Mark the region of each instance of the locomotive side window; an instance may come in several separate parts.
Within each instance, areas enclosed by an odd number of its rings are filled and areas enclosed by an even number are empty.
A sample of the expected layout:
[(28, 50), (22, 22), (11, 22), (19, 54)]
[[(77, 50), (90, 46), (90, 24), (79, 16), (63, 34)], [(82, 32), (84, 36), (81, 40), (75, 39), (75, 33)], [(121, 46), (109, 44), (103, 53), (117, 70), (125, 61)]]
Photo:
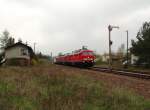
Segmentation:
[(94, 55), (93, 52), (88, 52), (89, 55)]
[(93, 55), (93, 52), (83, 52), (82, 55)]

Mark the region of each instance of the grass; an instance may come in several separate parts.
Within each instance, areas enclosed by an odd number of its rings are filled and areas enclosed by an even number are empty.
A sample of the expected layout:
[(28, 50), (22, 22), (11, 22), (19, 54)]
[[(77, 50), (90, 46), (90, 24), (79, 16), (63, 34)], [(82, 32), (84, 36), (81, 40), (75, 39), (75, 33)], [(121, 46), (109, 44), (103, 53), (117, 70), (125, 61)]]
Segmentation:
[(9, 67), (0, 69), (0, 110), (150, 110), (150, 101), (143, 98), (129, 91), (126, 91), (122, 88), (115, 88), (112, 90), (110, 90), (104, 86), (101, 82), (93, 79), (88, 76), (76, 74), (72, 74), (64, 73), (62, 70), (55, 72), (55, 66), (43, 66), (29, 67), (22, 67), (24, 68), (16, 67)]

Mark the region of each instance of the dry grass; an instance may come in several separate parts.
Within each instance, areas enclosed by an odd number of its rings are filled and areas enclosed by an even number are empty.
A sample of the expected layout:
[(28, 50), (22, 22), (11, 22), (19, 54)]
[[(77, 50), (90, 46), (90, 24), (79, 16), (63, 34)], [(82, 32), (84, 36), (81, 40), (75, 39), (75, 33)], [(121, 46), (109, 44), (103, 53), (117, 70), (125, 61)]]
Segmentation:
[(45, 65), (40, 65), (33, 67), (6, 67), (0, 68), (0, 110), (130, 110), (149, 110), (150, 106), (150, 101), (146, 101), (145, 99), (134, 94), (130, 92), (125, 92), (124, 89), (115, 89), (110, 92), (103, 85), (100, 81), (97, 81), (92, 78), (88, 76), (76, 74), (70, 74), (66, 73), (53, 65), (48, 65), (50, 64)]

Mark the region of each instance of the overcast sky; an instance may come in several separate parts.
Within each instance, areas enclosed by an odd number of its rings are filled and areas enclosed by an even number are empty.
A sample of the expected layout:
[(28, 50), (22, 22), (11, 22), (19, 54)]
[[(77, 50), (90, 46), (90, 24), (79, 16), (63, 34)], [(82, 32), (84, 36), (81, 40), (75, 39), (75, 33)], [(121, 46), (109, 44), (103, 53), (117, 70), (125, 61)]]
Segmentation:
[(20, 37), (25, 43), (27, 41), (33, 48), (33, 43), (36, 42), (36, 50), (49, 55), (52, 51), (55, 55), (60, 52), (70, 52), (74, 50), (82, 47), (82, 45), (86, 45), (90, 49), (94, 50), (101, 54), (108, 51), (108, 30), (107, 28), (109, 24), (120, 26), (120, 30), (114, 29), (112, 32), (112, 39), (114, 43), (112, 47), (114, 51), (123, 43), (126, 43), (126, 35), (125, 31), (129, 29), (129, 35), (130, 39), (135, 39), (137, 32), (141, 26), (145, 21), (150, 21), (150, 0), (0, 0), (0, 33), (6, 28), (17, 41)]

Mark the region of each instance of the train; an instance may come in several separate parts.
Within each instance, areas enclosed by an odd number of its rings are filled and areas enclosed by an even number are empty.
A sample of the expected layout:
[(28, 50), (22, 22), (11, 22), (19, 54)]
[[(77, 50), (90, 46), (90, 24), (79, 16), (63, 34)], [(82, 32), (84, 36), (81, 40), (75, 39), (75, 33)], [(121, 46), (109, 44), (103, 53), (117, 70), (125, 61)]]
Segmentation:
[(71, 53), (66, 54), (64, 55), (60, 55), (56, 57), (55, 56), (54, 63), (57, 64), (68, 65), (82, 67), (90, 67), (94, 66), (95, 62), (95, 58), (96, 58), (93, 51), (88, 49), (80, 49), (75, 51), (74, 51)]

